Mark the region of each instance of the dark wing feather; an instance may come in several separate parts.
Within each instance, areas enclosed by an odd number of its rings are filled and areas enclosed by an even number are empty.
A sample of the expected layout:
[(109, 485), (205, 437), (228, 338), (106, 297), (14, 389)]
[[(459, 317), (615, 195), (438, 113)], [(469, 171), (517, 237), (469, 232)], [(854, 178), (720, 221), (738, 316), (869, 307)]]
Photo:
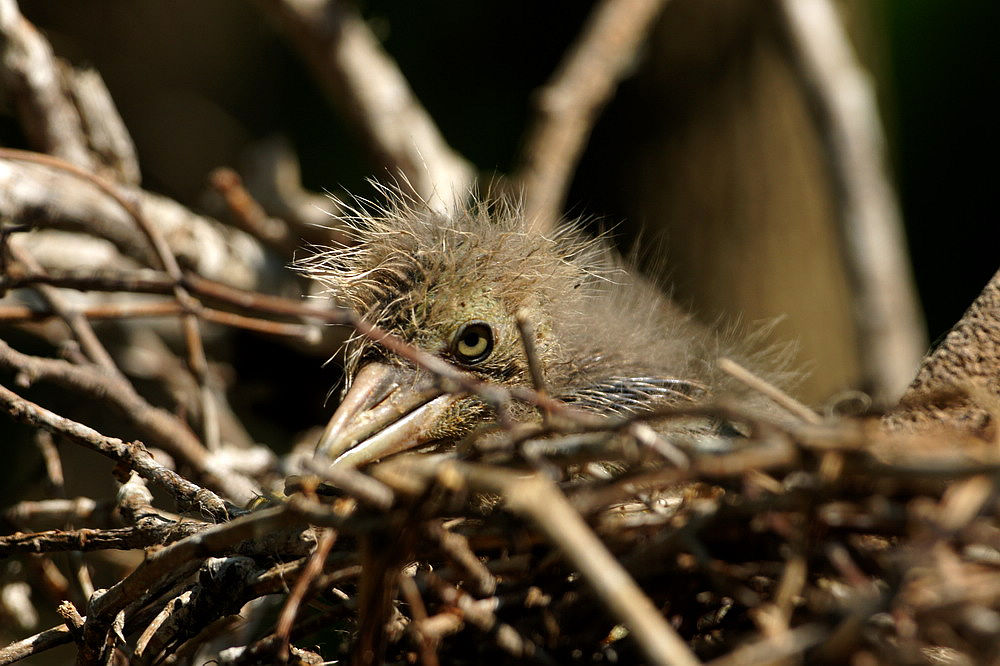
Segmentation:
[(704, 395), (706, 391), (705, 387), (699, 383), (672, 377), (632, 376), (610, 376), (583, 387), (576, 387), (556, 397), (573, 406), (603, 414), (625, 416), (650, 411), (656, 408), (681, 402), (693, 402)]

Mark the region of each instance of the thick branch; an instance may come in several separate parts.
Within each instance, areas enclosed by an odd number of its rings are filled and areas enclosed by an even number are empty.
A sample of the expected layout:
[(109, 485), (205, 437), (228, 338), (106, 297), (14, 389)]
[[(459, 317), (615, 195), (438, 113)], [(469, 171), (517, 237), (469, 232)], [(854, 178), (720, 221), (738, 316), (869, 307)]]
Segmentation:
[(81, 121), (70, 99), (62, 88), (59, 67), (48, 41), (20, 13), (15, 0), (0, 0), (0, 83), (16, 109), (24, 131), (32, 145), (39, 150), (59, 157), (85, 168), (92, 168), (94, 163), (88, 149)]
[[(148, 243), (126, 210), (87, 181), (69, 173), (44, 166), (7, 159), (4, 149), (0, 149), (0, 215), (13, 224), (80, 232), (109, 240), (124, 254), (146, 265), (154, 265), (157, 260)], [(181, 264), (204, 276), (243, 288), (254, 288), (267, 278), (271, 270), (266, 261), (266, 254), (258, 242), (243, 232), (225, 227), (217, 221), (196, 214), (172, 200), (135, 188), (121, 185), (120, 190), (123, 196), (136, 202), (146, 216), (152, 220)]]
[(908, 260), (900, 213), (885, 165), (884, 144), (873, 87), (857, 61), (831, 0), (774, 0), (787, 33), (790, 56), (812, 110), (825, 148), (828, 167), (833, 184), (848, 271), (852, 282), (859, 351), (865, 388), (881, 403), (891, 403), (912, 378), (914, 370), (927, 345)]

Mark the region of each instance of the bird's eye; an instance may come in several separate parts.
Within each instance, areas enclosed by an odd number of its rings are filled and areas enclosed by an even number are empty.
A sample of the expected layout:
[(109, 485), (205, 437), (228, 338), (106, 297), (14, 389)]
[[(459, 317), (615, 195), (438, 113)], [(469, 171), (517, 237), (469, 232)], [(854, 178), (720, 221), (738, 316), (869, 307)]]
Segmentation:
[(480, 321), (473, 321), (464, 323), (457, 331), (452, 342), (452, 352), (465, 363), (477, 363), (483, 361), (489, 356), (493, 349), (494, 342), (492, 329), (487, 323)]

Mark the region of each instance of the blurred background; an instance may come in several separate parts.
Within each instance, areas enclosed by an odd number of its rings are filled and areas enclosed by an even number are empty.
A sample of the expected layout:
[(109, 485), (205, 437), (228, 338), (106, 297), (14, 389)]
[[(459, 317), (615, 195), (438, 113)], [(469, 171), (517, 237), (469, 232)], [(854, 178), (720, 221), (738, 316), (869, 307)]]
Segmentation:
[[(669, 285), (678, 300), (707, 320), (755, 321), (784, 316), (775, 334), (800, 343), (799, 361), (810, 373), (799, 392), (813, 404), (856, 384), (857, 371), (846, 284), (819, 144), (785, 58), (767, 3), (756, 0), (677, 0), (669, 3), (637, 68), (599, 120), (570, 192), (566, 211), (609, 230), (626, 250), (638, 239), (649, 270)], [(368, 193), (364, 179), (383, 174), (320, 93), (299, 60), (253, 7), (239, 1), (115, 1), (56, 3), (25, 0), (21, 11), (47, 34), (57, 53), (77, 65), (91, 65), (103, 75), (136, 143), (146, 186), (196, 208), (205, 205), (206, 175), (218, 165), (242, 167), (258, 143), (278, 135), (293, 142), (308, 189)], [(954, 323), (997, 266), (997, 228), (990, 161), (998, 146), (995, 102), (1000, 45), (992, 32), (1000, 19), (1000, 5), (984, 0), (864, 0), (839, 3), (856, 49), (875, 80), (929, 338), (936, 339)], [(549, 77), (584, 21), (592, 3), (577, 0), (415, 3), (373, 0), (360, 4), (371, 27), (397, 62), (451, 145), (484, 173), (510, 171), (529, 116), (532, 92)], [(10, 125), (3, 135), (6, 145), (17, 145)]]

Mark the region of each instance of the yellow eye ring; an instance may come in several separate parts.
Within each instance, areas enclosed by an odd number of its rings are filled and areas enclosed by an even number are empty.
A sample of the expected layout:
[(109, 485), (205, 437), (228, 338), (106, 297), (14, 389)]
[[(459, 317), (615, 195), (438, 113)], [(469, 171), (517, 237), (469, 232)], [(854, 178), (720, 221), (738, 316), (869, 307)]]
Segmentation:
[(478, 363), (484, 360), (491, 354), (494, 344), (492, 328), (484, 321), (469, 321), (460, 326), (453, 337), (451, 347), (453, 352), (458, 359), (465, 363), (472, 364)]

